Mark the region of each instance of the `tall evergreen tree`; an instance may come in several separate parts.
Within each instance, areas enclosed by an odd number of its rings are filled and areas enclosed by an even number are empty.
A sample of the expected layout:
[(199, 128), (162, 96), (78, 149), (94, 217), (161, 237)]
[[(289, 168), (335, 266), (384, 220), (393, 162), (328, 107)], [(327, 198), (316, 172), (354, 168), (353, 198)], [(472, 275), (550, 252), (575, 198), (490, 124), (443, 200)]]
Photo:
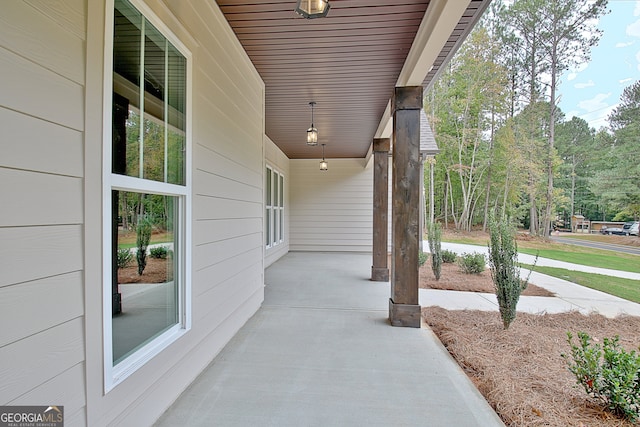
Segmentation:
[[(516, 0), (510, 8), (509, 13), (512, 18), (514, 32), (525, 41), (525, 52), (520, 56), (526, 61), (530, 86), (529, 103), (536, 102), (539, 95), (548, 99), (549, 112), (546, 163), (546, 175), (547, 179), (544, 216), (541, 221), (544, 235), (548, 235), (550, 231), (554, 204), (553, 200), (554, 188), (553, 182), (555, 158), (555, 126), (557, 122), (557, 91), (561, 74), (570, 67), (589, 60), (590, 50), (599, 40), (601, 34), (595, 25), (598, 18), (607, 12), (607, 0), (596, 0), (592, 2), (581, 0)], [(542, 92), (538, 91), (543, 87), (547, 88)]]
[(587, 122), (580, 118), (574, 117), (569, 121), (558, 124), (556, 135), (556, 144), (559, 155), (563, 162), (556, 187), (563, 189), (570, 199), (568, 213), (572, 218), (578, 205), (580, 213), (588, 217), (586, 206), (588, 199), (593, 199), (592, 194), (588, 188), (588, 178), (593, 170), (594, 162), (601, 153), (596, 148), (595, 130), (590, 128)]
[(636, 217), (640, 212), (640, 165), (639, 161), (640, 153), (640, 81), (638, 81), (623, 90), (619, 106), (608, 117), (612, 135), (610, 150), (603, 168), (595, 177), (592, 183), (594, 191), (606, 202), (612, 203), (619, 210), (626, 210)]

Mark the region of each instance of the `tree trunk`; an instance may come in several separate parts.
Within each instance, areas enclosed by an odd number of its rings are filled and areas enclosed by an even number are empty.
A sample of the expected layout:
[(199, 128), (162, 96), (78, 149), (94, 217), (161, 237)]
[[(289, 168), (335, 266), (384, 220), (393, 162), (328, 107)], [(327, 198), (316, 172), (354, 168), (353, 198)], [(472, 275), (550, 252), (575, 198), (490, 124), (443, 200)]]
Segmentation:
[[(547, 174), (547, 196), (544, 220), (544, 237), (550, 236), (551, 232), (551, 228), (553, 201), (553, 170), (554, 148), (555, 136), (556, 104), (557, 67), (558, 63), (557, 50), (557, 44), (555, 39), (552, 47), (551, 66), (550, 104), (549, 138), (548, 143)], [(556, 32), (556, 21), (554, 17), (553, 26), (554, 40)]]

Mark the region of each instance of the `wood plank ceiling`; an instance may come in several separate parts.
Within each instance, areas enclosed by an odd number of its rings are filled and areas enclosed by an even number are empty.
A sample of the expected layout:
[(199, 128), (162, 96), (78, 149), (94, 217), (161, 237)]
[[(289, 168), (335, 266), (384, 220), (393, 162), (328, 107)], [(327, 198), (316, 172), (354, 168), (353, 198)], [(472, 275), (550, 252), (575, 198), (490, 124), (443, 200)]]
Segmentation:
[[(219, 6), (265, 83), (266, 121), (266, 135), (290, 158), (321, 158), (321, 145), (310, 147), (306, 145), (306, 131), (311, 123), (310, 101), (315, 101), (314, 124), (319, 133), (319, 144), (325, 144), (326, 158), (362, 158), (366, 156), (408, 53), (429, 4), (429, 0), (333, 0), (327, 17), (310, 20), (304, 19), (294, 12), (296, 0), (216, 0)], [(490, 0), (472, 0), (465, 13), (439, 55), (424, 83), (426, 87), (473, 26)]]

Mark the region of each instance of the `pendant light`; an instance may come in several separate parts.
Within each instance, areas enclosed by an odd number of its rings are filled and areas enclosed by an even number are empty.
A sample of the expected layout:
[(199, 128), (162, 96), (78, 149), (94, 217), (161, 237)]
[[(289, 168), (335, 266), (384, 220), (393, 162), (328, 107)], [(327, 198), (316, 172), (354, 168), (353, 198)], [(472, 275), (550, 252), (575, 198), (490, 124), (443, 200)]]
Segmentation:
[(325, 171), (328, 170), (328, 162), (325, 160), (324, 151), (325, 144), (322, 144), (322, 159), (320, 162), (320, 169), (321, 171)]
[(315, 107), (316, 102), (312, 101), (308, 104), (311, 106), (311, 125), (307, 131), (307, 144), (311, 146), (316, 146), (318, 143), (318, 130), (314, 127), (313, 120), (314, 116), (313, 115), (314, 105)]
[(307, 19), (312, 19), (326, 16), (330, 8), (329, 1), (327, 0), (298, 0), (296, 5), (295, 12)]

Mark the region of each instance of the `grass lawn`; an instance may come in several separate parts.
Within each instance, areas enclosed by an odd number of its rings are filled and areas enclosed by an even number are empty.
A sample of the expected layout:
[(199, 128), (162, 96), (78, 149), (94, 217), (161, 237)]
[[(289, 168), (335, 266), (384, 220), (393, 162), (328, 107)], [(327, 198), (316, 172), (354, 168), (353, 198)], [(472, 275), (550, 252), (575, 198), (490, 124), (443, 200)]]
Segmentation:
[[(518, 252), (533, 255), (539, 254), (540, 257), (582, 265), (632, 272), (640, 273), (640, 256), (636, 255), (566, 244), (558, 243), (547, 240), (529, 238), (525, 240), (518, 239)], [(488, 233), (458, 233), (445, 231), (442, 240), (448, 242), (486, 246), (489, 239)]]
[(539, 254), (540, 257), (577, 264), (623, 271), (640, 273), (640, 257), (636, 255), (617, 253), (610, 251), (566, 245), (556, 244), (546, 244), (552, 249), (535, 249), (523, 247), (519, 244), (519, 252), (532, 255)]
[[(536, 266), (534, 271), (565, 280), (593, 289), (601, 291), (633, 302), (640, 303), (640, 281), (602, 275), (568, 270), (559, 268), (550, 267)], [(523, 268), (531, 269), (532, 265), (522, 264)]]

